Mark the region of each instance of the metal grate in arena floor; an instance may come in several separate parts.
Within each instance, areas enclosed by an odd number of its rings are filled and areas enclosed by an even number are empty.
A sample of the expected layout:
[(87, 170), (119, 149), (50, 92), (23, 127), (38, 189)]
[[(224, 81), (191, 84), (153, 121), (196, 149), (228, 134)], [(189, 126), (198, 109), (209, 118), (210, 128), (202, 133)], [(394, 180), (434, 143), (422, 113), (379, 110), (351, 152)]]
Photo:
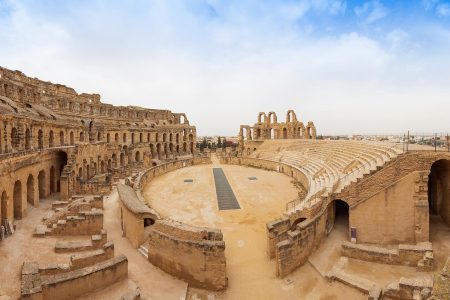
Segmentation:
[(223, 168), (213, 168), (214, 179), (215, 181), (216, 191), (218, 202), (219, 210), (227, 210), (240, 209), (240, 206), (228, 181), (222, 169)]

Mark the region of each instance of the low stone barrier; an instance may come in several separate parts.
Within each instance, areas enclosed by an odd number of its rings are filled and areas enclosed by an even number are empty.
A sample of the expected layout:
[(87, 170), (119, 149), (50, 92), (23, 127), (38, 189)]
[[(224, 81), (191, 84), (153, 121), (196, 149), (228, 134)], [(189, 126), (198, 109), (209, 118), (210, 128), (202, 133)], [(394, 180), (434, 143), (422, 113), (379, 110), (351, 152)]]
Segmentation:
[(128, 273), (128, 262), (126, 257), (122, 255), (117, 257), (104, 261), (88, 267), (60, 274), (44, 276), (39, 273), (39, 267), (37, 263), (33, 262), (25, 262), (22, 268), (22, 276), (21, 299), (42, 300), (61, 300), (72, 299), (105, 287), (126, 278)]
[(223, 290), (227, 285), (225, 251), (225, 245), (221, 231), (216, 229), (195, 227), (169, 220), (158, 220), (151, 228), (149, 232), (148, 245), (148, 258), (151, 263), (170, 274), (186, 281), (191, 285), (195, 287), (213, 290)]
[(268, 170), (282, 173), (292, 178), (296, 181), (300, 182), (306, 190), (309, 190), (309, 186), (310, 186), (308, 177), (299, 169), (296, 167), (286, 163), (269, 160), (263, 159), (243, 157), (229, 157), (223, 156), (219, 159), (222, 164), (226, 164), (241, 165), (248, 166), (256, 168), (260, 168)]
[(419, 271), (430, 271), (433, 267), (433, 250), (431, 242), (425, 242), (414, 245), (401, 244), (396, 248), (390, 249), (376, 246), (361, 244), (356, 244), (345, 241), (342, 244), (342, 255), (351, 258), (362, 260), (387, 264), (412, 266), (417, 267)]
[(146, 241), (146, 237), (144, 232), (144, 228), (146, 225), (146, 218), (148, 223), (153, 223), (160, 218), (158, 214), (143, 203), (137, 196), (136, 192), (129, 186), (118, 183), (117, 188), (120, 200), (121, 220), (123, 235), (128, 238), (133, 247), (137, 248)]

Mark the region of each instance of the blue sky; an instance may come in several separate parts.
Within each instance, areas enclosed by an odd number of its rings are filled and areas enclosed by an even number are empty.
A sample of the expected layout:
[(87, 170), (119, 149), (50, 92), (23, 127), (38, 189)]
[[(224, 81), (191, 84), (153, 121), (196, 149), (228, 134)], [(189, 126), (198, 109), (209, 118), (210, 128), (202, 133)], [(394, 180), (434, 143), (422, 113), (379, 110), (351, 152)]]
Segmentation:
[(201, 134), (236, 135), (240, 124), (253, 124), (259, 111), (275, 111), (283, 122), (287, 109), (294, 109), (302, 121), (314, 120), (320, 133), (328, 134), (379, 133), (414, 131), (429, 132), (450, 130), (450, 0), (358, 1), (330, 0), (265, 1), (171, 0), (147, 1), (87, 1), (24, 1), (0, 0), (0, 65), (24, 71), (28, 75), (74, 87), (79, 92), (99, 92), (102, 96), (102, 101), (119, 105), (136, 105), (185, 112)]

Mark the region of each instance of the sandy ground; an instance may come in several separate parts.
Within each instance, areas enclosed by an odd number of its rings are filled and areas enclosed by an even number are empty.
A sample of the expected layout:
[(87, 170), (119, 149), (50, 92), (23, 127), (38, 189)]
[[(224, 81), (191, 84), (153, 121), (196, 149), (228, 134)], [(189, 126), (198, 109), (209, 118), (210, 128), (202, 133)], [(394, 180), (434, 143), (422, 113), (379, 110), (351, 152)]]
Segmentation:
[[(266, 257), (266, 238), (265, 223), (281, 216), (284, 210), (285, 203), (295, 198), (298, 191), (292, 184), (289, 177), (281, 174), (260, 169), (229, 165), (219, 165), (216, 159), (213, 165), (189, 167), (168, 173), (153, 180), (144, 190), (144, 196), (150, 205), (164, 216), (194, 225), (218, 227), (223, 231), (226, 247), (227, 271), (230, 285), (224, 293), (213, 293), (195, 289), (189, 289), (188, 299), (336, 299), (367, 299), (363, 294), (339, 283), (328, 283), (311, 264), (306, 264), (282, 281), (275, 276), (275, 263)], [(241, 210), (218, 211), (212, 167), (222, 167), (241, 207)], [(193, 183), (185, 183), (184, 179), (193, 179)], [(248, 180), (251, 175), (258, 178), (254, 181)], [(330, 267), (335, 263), (333, 258)]]
[(124, 254), (128, 260), (128, 279), (95, 294), (91, 294), (84, 299), (103, 299), (101, 300), (117, 299), (130, 288), (134, 288), (136, 285), (141, 289), (141, 299), (173, 299), (175, 300), (184, 299), (188, 284), (171, 276), (149, 263), (147, 259), (136, 250), (122, 234), (120, 226), (120, 215), (117, 189), (114, 188), (111, 194), (104, 198), (104, 227), (107, 231), (108, 235), (108, 240), (114, 241), (115, 255)]
[[(20, 278), (21, 268), (24, 261), (38, 261), (42, 266), (50, 263), (69, 263), (70, 254), (58, 254), (54, 253), (54, 245), (59, 239), (55, 237), (38, 238), (34, 238), (33, 235), (36, 225), (40, 223), (44, 215), (51, 207), (52, 201), (59, 198), (59, 194), (54, 194), (47, 199), (42, 199), (38, 207), (29, 206), (26, 217), (22, 220), (16, 221), (17, 229), (13, 235), (0, 243), (0, 290), (14, 299), (20, 298)], [(71, 237), (63, 240), (80, 239), (87, 237)]]

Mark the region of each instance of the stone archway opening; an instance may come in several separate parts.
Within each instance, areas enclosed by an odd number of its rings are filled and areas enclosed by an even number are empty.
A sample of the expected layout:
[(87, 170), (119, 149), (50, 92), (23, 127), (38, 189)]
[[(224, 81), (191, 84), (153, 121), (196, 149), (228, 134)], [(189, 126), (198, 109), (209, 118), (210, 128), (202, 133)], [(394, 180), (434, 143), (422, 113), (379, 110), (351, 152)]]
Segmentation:
[(45, 198), (45, 171), (41, 170), (38, 175), (38, 179), (39, 197), (40, 199)]
[(440, 239), (441, 232), (447, 230), (450, 225), (450, 160), (439, 160), (434, 162), (431, 168), (428, 181), (428, 192), (429, 214), (429, 219), (430, 241), (436, 241)]
[(144, 227), (148, 227), (149, 226), (154, 225), (155, 221), (154, 219), (150, 218), (144, 218)]
[(13, 194), (13, 199), (14, 215), (14, 219), (19, 219), (19, 221), (22, 217), (22, 185), (20, 181), (18, 180), (17, 180), (14, 185)]
[(8, 198), (6, 192), (7, 191), (3, 191), (2, 195), (1, 196), (0, 204), (1, 212), (1, 217), (0, 222), (1, 220), (1, 225), (3, 225), (5, 220), (8, 218)]
[(27, 202), (32, 205), (34, 205), (34, 196), (35, 192), (34, 185), (34, 179), (33, 175), (30, 174), (28, 177), (27, 182)]
[(338, 231), (344, 233), (345, 239), (349, 239), (349, 205), (343, 200), (338, 199), (334, 200), (328, 205), (327, 210), (326, 231), (328, 235), (333, 231)]

